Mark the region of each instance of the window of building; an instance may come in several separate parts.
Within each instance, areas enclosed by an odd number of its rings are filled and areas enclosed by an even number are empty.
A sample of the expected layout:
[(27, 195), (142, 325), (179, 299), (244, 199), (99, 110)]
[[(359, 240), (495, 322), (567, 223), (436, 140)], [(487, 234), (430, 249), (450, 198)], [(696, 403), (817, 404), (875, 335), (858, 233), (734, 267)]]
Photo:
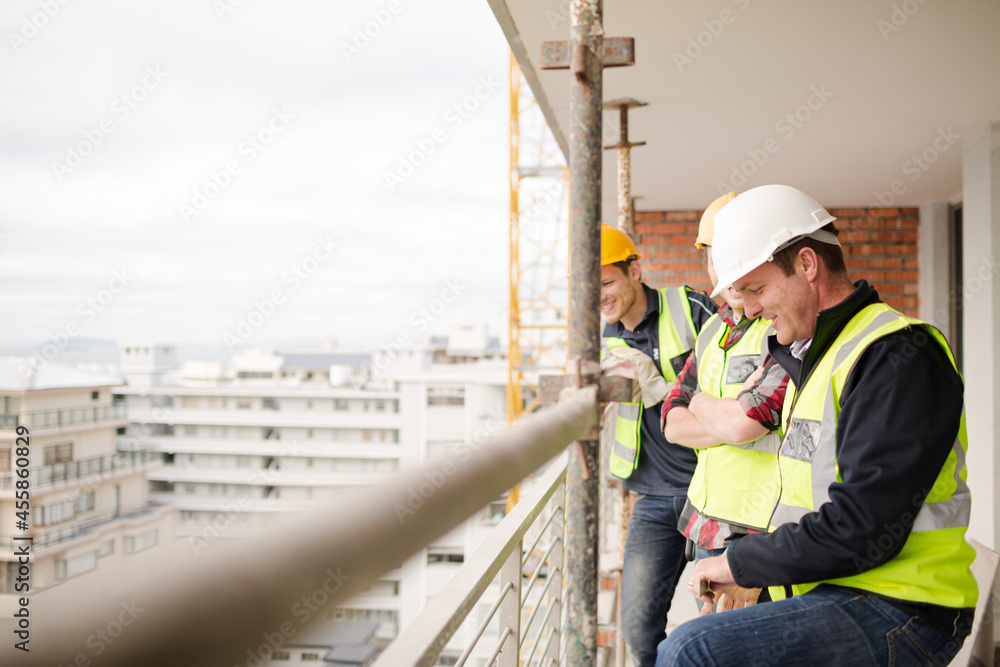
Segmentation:
[(321, 656), (317, 653), (309, 653), (303, 652), (301, 655), (301, 661), (305, 662), (308, 661), (319, 661)]
[(348, 411), (348, 401), (345, 399), (335, 399), (334, 404), (334, 409), (337, 411)]
[(37, 526), (44, 526), (62, 522), (73, 518), (76, 512), (76, 502), (72, 499), (65, 499), (41, 507), (35, 506), (33, 514), (33, 523)]
[(465, 389), (462, 387), (429, 387), (427, 395), (427, 405), (432, 406), (436, 405), (463, 406), (465, 397)]
[(362, 440), (366, 442), (370, 442), (372, 439), (372, 432), (369, 430), (363, 430), (362, 435)]
[(91, 400), (98, 400), (100, 395), (99, 391), (92, 391), (91, 394)]
[(496, 525), (504, 518), (506, 509), (506, 501), (501, 499), (490, 503), (483, 511), (483, 522), (488, 525)]
[(196, 436), (197, 432), (197, 427), (194, 425), (184, 425), (184, 432), (185, 436), (189, 436), (191, 437)]
[(464, 554), (462, 550), (453, 548), (443, 547), (428, 547), (427, 554), (427, 560), (428, 564), (445, 563), (460, 564), (464, 562)]
[(271, 397), (266, 397), (262, 399), (262, 409), (279, 410), (279, 403), (278, 399)]
[(6, 396), (2, 396), (0, 399), (0, 414), (7, 416), (15, 416), (19, 414), (20, 401), (20, 397)]
[(110, 539), (102, 542), (99, 547), (97, 553), (97, 557), (103, 557), (114, 553), (114, 547), (115, 543), (114, 539)]
[(44, 449), (44, 465), (50, 465), (71, 460), (73, 457), (73, 445), (71, 442), (47, 446)]
[(211, 409), (220, 409), (220, 398), (216, 396), (212, 396), (209, 400), (209, 404)]
[(286, 651), (279, 650), (275, 650), (271, 656), (271, 660), (276, 661), (290, 661), (290, 652)]
[(274, 375), (273, 371), (238, 371), (237, 376), (240, 379), (273, 379)]
[(97, 556), (98, 551), (92, 551), (65, 559), (57, 559), (55, 562), (55, 575), (56, 579), (66, 579), (92, 570), (96, 568)]
[(137, 553), (155, 546), (157, 542), (158, 532), (157, 528), (135, 536), (125, 536), (123, 539), (123, 551), (127, 554)]
[(150, 405), (152, 408), (163, 407), (173, 407), (173, 397), (165, 395), (150, 395)]
[(189, 409), (195, 409), (199, 408), (199, 397), (195, 396), (185, 396), (181, 398), (182, 402), (182, 407)]
[(0, 471), (10, 471), (11, 469), (10, 451), (11, 452), (9, 445), (4, 447), (0, 448)]
[(314, 437), (314, 433), (313, 429), (307, 429), (306, 435), (307, 439), (311, 439)]
[(251, 409), (252, 405), (251, 399), (246, 397), (237, 398), (237, 409)]
[(77, 508), (77, 512), (80, 513), (86, 512), (94, 509), (95, 505), (95, 491), (90, 491), (80, 495), (78, 498)]
[(312, 409), (313, 407), (313, 403), (311, 400), (306, 402), (306, 409)]

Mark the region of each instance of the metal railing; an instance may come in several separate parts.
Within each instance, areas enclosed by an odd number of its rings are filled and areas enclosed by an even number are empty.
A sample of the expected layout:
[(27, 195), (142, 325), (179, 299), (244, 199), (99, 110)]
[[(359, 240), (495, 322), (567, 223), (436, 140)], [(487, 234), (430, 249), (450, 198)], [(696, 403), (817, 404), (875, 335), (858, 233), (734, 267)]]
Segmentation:
[(0, 429), (14, 429), (20, 426), (26, 426), (30, 429), (54, 428), (112, 420), (126, 419), (126, 409), (124, 405), (85, 405), (56, 409), (25, 412), (17, 415), (0, 415)]
[[(450, 640), (494, 580), (499, 575), (499, 597), (477, 629), (473, 639), (456, 663), (456, 667), (464, 665), (491, 622), (497, 618), (499, 639), (485, 664), (503, 667), (548, 667), (558, 660), (562, 612), (563, 534), (567, 458), (565, 454), (555, 461), (473, 555), (459, 570), (440, 593), (431, 600), (420, 615), (380, 656), (374, 667), (399, 667), (433, 665)], [(531, 540), (529, 548), (522, 548), (526, 538)], [(524, 576), (529, 577), (528, 583), (522, 587)], [(530, 562), (537, 556), (533, 571)]]
[[(101, 655), (101, 667), (159, 667), (246, 664), (263, 640), (279, 644), (322, 617), (318, 612), (301, 619), (303, 599), (328, 611), (369, 588), (374, 581), (455, 528), (561, 452), (595, 427), (599, 416), (596, 386), (566, 390), (561, 403), (524, 419), (509, 430), (489, 438), (476, 438), (447, 459), (431, 462), (418, 471), (397, 476), (392, 482), (343, 494), (312, 513), (282, 517), (275, 525), (245, 540), (220, 541), (196, 557), (179, 557), (156, 571), (124, 571), (116, 580), (114, 596), (86, 590), (86, 579), (73, 591), (80, 603), (67, 603), (46, 616), (45, 623), (32, 626), (30, 655), (17, 655), (18, 665), (72, 664), (93, 631), (94, 619), (116, 619), (121, 612), (123, 595), (133, 607), (142, 609), (142, 619), (114, 640)], [(543, 628), (541, 639), (530, 639), (522, 646), (548, 656), (562, 634), (552, 633), (555, 605), (551, 611), (541, 609), (524, 626)], [(501, 617), (512, 629), (504, 639), (508, 655), (525, 634), (512, 632), (521, 611), (500, 610)], [(519, 578), (521, 554), (517, 539), (511, 547), (495, 551), (508, 554), (508, 581)], [(546, 565), (546, 584), (555, 585), (558, 547), (552, 549)], [(491, 580), (474, 584), (480, 594)], [(567, 487), (575, 474), (571, 466), (566, 474)], [(0, 663), (4, 664), (6, 647), (0, 644)], [(502, 603), (521, 600), (507, 593)], [(446, 626), (456, 628), (462, 622), (453, 618)], [(532, 591), (529, 606), (536, 602)]]
[[(57, 484), (70, 482), (87, 478), (96, 475), (105, 475), (117, 472), (130, 470), (150, 464), (162, 462), (163, 458), (162, 453), (149, 450), (119, 450), (115, 454), (68, 461), (29, 468), (27, 477), (29, 488), (36, 492)], [(14, 471), (6, 471), (0, 474), (0, 490), (13, 490), (18, 479), (25, 479), (17, 476)]]
[[(98, 528), (107, 524), (121, 520), (134, 518), (147, 514), (164, 505), (160, 500), (152, 499), (142, 505), (114, 510), (91, 515), (79, 521), (45, 530), (32, 532), (33, 539), (29, 548), (31, 552), (37, 552), (45, 548), (92, 533)], [(22, 541), (15, 541), (13, 536), (0, 536), (0, 551), (8, 552), (26, 543)]]

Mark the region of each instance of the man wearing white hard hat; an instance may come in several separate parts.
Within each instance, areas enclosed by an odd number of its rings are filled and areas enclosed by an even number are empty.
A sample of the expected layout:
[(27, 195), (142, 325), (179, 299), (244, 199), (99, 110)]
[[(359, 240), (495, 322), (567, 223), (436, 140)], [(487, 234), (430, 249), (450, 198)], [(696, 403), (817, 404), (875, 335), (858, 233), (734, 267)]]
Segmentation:
[(725, 586), (770, 587), (774, 602), (695, 619), (679, 628), (659, 646), (657, 665), (849, 664), (853, 665), (948, 664), (969, 632), (978, 592), (970, 567), (976, 554), (965, 540), (971, 506), (965, 466), (967, 448), (962, 380), (947, 342), (936, 328), (890, 309), (867, 282), (849, 280), (832, 217), (815, 199), (789, 186), (769, 185), (744, 192), (716, 215), (713, 257), (719, 277), (716, 294), (731, 286), (744, 297), (746, 315), (770, 318), (776, 335), (769, 340), (769, 351), (792, 379), (782, 412), (783, 438), (778, 457), (779, 497), (767, 533), (749, 534), (730, 545), (724, 555), (700, 561), (688, 585), (695, 591), (710, 587), (701, 599), (710, 603)]
[[(694, 349), (662, 407), (663, 431), (668, 440), (697, 450), (698, 461), (678, 527), (694, 546), (695, 560), (721, 554), (730, 542), (748, 533), (766, 530), (777, 498), (776, 467), (781, 411), (788, 378), (784, 369), (767, 356), (767, 337), (772, 333), (768, 319), (744, 316), (744, 298), (729, 288), (721, 293), (725, 303), (700, 331)], [(733, 191), (714, 200), (703, 213), (695, 245), (705, 253), (706, 270), (714, 287), (719, 282), (711, 257), (715, 216), (739, 196)], [(761, 590), (741, 591), (739, 600), (732, 593), (719, 603), (726, 608), (756, 600)]]

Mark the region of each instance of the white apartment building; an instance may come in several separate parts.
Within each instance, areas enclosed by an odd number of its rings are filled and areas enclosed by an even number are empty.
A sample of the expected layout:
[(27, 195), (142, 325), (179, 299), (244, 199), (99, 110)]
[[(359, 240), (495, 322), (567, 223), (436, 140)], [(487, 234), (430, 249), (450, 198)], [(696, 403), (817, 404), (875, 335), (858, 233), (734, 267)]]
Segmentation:
[[(268, 524), (278, 513), (307, 508), (349, 487), (379, 483), (389, 475), (420, 464), (474, 438), (503, 431), (506, 427), (505, 392), (507, 368), (496, 340), (488, 340), (483, 329), (462, 331), (448, 340), (435, 338), (405, 346), (387, 346), (374, 352), (279, 353), (255, 351), (234, 355), (230, 363), (177, 363), (170, 346), (136, 343), (121, 343), (122, 369), (128, 384), (115, 388), (116, 400), (127, 405), (131, 425), (119, 440), (121, 448), (162, 452), (166, 465), (149, 473), (151, 493), (179, 510), (177, 535), (182, 549), (210, 549), (213, 543)], [(488, 510), (410, 560), (342, 608), (325, 612), (331, 620), (378, 623), (376, 638), (388, 641), (411, 621), (504, 515), (501, 499)], [(453, 641), (459, 651), (468, 637), (464, 631)]]
[[(176, 511), (148, 498), (146, 474), (162, 465), (162, 457), (154, 452), (117, 452), (116, 432), (129, 424), (123, 406), (113, 404), (111, 388), (121, 383), (120, 378), (105, 377), (34, 358), (0, 358), (0, 620), (0, 629), (7, 628), (24, 593), (18, 580), (19, 563), (14, 551), (29, 535), (32, 539), (29, 600), (33, 623), (57, 605), (72, 604), (95, 594), (114, 595), (114, 578), (123, 573), (147, 570), (165, 561), (173, 549)], [(29, 491), (28, 530), (19, 525), (17, 492)], [(18, 449), (24, 445), (16, 439), (28, 432), (28, 456)], [(26, 467), (27, 476), (19, 476), (17, 470)]]

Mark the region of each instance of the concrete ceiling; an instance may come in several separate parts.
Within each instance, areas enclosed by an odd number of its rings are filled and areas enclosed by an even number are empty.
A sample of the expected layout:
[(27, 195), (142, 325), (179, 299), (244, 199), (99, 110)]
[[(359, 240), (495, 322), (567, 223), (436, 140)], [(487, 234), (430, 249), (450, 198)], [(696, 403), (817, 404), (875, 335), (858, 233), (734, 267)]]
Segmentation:
[[(604, 100), (631, 97), (650, 103), (629, 113), (629, 139), (648, 143), (632, 151), (632, 193), (638, 210), (701, 209), (728, 187), (739, 191), (770, 182), (798, 186), (828, 206), (911, 205), (961, 197), (962, 141), (989, 121), (1000, 121), (1000, 0), (840, 0), (836, 2), (793, 2), (789, 0), (721, 0), (674, 2), (659, 0), (605, 0), (604, 35), (636, 38), (636, 66), (604, 70)], [(567, 154), (570, 73), (537, 69), (542, 41), (569, 39), (568, 0), (488, 0), (562, 147)], [(605, 151), (603, 209), (605, 220), (615, 217), (615, 156)], [(617, 141), (617, 112), (605, 112), (605, 144)]]

